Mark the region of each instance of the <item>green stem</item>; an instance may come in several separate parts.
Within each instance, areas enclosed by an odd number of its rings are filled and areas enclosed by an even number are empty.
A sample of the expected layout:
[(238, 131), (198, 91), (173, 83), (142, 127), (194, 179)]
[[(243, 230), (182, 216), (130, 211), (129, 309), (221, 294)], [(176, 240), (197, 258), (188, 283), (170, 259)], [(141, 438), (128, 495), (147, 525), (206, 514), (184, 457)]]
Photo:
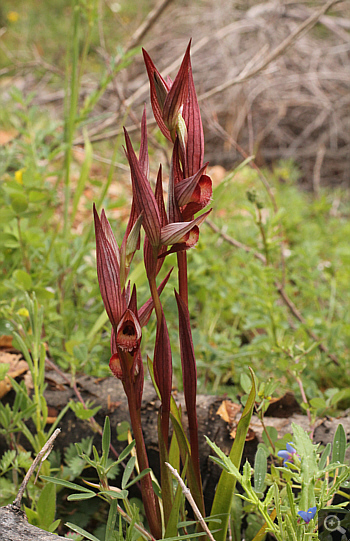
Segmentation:
[(23, 240), (20, 222), (20, 218), (21, 217), (17, 216), (17, 220), (18, 236), (19, 241), (23, 258), (23, 263), (25, 268), (28, 273), (30, 273), (30, 263), (27, 256), (25, 245)]
[(266, 266), (269, 266), (270, 263), (269, 252), (268, 244), (265, 229), (262, 220), (261, 211), (259, 207), (257, 207), (258, 217), (257, 225), (258, 225), (262, 237), (266, 261)]
[(69, 226), (69, 213), (70, 191), (70, 169), (72, 158), (72, 145), (75, 128), (75, 121), (77, 112), (78, 96), (78, 72), (79, 50), (79, 30), (80, 10), (77, 2), (75, 0), (73, 8), (73, 49), (72, 58), (67, 53), (67, 101), (68, 99), (68, 92), (69, 70), (70, 58), (72, 61), (72, 70), (70, 80), (69, 107), (67, 102), (66, 109), (65, 136), (65, 142), (66, 146), (65, 153), (64, 203), (64, 227), (63, 232), (66, 239), (68, 234)]

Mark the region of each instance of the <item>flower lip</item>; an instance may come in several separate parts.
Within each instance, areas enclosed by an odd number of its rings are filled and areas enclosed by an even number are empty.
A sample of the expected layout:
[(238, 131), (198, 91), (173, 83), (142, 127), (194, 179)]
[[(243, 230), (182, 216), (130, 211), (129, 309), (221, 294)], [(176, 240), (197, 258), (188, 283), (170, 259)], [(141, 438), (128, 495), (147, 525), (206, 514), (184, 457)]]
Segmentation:
[(140, 324), (135, 315), (131, 310), (127, 309), (124, 314), (118, 326), (116, 336), (116, 343), (119, 348), (126, 351), (132, 352), (138, 348), (141, 340), (141, 328)]
[(310, 508), (306, 511), (299, 511), (298, 514), (305, 522), (307, 524), (314, 518), (317, 511), (317, 507), (315, 506)]

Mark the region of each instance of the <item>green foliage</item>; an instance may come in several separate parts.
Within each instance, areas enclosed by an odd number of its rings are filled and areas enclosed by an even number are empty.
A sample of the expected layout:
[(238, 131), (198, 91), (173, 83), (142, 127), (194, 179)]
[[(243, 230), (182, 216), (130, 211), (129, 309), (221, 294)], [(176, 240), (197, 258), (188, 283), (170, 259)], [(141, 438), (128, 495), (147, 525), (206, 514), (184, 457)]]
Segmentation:
[[(308, 434), (299, 426), (293, 423), (293, 444), (298, 455), (293, 462), (286, 462), (284, 466), (276, 467), (271, 467), (271, 473), (267, 473), (265, 453), (261, 447), (256, 456), (254, 470), (247, 461), (241, 473), (230, 459), (213, 442), (207, 441), (219, 458), (211, 458), (242, 485), (244, 494), (239, 496), (245, 503), (246, 512), (250, 515), (250, 522), (246, 532), (248, 539), (252, 539), (253, 532), (249, 532), (250, 527), (256, 534), (262, 524), (253, 529), (254, 515), (259, 515), (263, 519), (265, 532), (271, 532), (278, 541), (290, 541), (312, 539), (318, 539), (318, 535), (315, 529), (317, 512), (329, 503), (341, 486), (347, 486), (349, 481), (350, 469), (349, 465), (332, 463), (327, 465), (324, 456), (320, 453), (319, 446), (312, 443)], [(345, 452), (345, 445), (341, 432), (345, 429), (340, 429), (333, 439), (333, 449), (341, 448)], [(298, 514), (313, 509), (313, 518), (308, 522), (299, 519)], [(268, 488), (267, 492), (256, 490), (264, 487), (266, 484)], [(338, 507), (346, 506), (348, 502), (343, 502)], [(327, 509), (337, 509), (337, 507), (330, 505)], [(273, 515), (277, 517), (277, 523), (272, 519)], [(251, 480), (254, 475), (254, 485)]]
[[(216, 490), (211, 512), (212, 515), (222, 514), (222, 527), (215, 536), (216, 541), (225, 541), (227, 534), (229, 515), (232, 505), (235, 489), (236, 479), (225, 471), (223, 471), (219, 480)], [(236, 468), (240, 467), (245, 442), (256, 399), (256, 383), (254, 373), (251, 371), (252, 384), (247, 401), (240, 420), (237, 426), (236, 436), (229, 455), (230, 460)], [(213, 524), (210, 524), (210, 529), (213, 530)]]

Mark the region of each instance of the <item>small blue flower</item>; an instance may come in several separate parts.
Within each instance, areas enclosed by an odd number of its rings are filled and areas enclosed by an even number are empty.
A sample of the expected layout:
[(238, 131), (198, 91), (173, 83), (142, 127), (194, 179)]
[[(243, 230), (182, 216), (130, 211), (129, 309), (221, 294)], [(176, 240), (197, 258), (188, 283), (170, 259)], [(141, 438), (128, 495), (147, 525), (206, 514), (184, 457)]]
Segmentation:
[(279, 451), (278, 453), (278, 457), (283, 458), (283, 466), (287, 463), (292, 463), (293, 461), (294, 456), (299, 457), (295, 449), (292, 445), (293, 445), (293, 442), (290, 442), (286, 444), (286, 450)]
[(298, 514), (305, 522), (307, 524), (314, 518), (317, 510), (317, 507), (315, 506), (310, 508), (306, 511), (299, 511)]

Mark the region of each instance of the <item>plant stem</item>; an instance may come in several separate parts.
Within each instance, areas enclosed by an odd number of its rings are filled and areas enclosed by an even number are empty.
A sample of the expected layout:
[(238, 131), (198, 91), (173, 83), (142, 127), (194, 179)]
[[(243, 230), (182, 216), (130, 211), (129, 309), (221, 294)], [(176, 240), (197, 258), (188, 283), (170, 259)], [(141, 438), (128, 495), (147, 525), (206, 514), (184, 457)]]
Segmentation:
[(27, 272), (30, 273), (30, 263), (27, 256), (25, 246), (22, 235), (20, 222), (20, 218), (21, 217), (17, 216), (17, 221), (18, 237), (21, 249), (21, 251), (23, 258), (23, 263)]
[[(136, 401), (134, 385), (131, 379), (129, 364), (125, 351), (119, 349), (120, 358), (123, 372), (123, 385), (128, 401), (129, 411), (132, 429), (136, 444), (136, 451), (141, 472), (149, 467), (147, 453), (142, 431), (141, 418), (141, 414), (140, 409), (136, 409)], [(150, 474), (146, 474), (141, 480), (141, 489), (143, 501), (147, 518), (152, 535), (157, 539), (161, 539), (162, 535), (161, 518), (159, 504), (154, 492)]]
[(16, 497), (12, 505), (16, 508), (20, 508), (21, 501), (30, 478), (33, 473), (40, 462), (43, 462), (51, 451), (52, 450), (54, 441), (58, 435), (62, 431), (58, 428), (51, 436), (43, 447), (39, 452), (34, 460), (27, 473), (23, 481)]
[[(75, 0), (73, 8), (73, 37), (72, 70), (70, 80), (69, 104), (66, 105), (65, 138), (66, 149), (65, 150), (65, 167), (64, 190), (64, 216), (63, 233), (65, 238), (67, 238), (69, 227), (69, 218), (70, 186), (70, 169), (72, 157), (72, 147), (77, 109), (78, 99), (78, 70), (79, 48), (79, 24), (80, 16), (78, 3)], [(70, 56), (68, 52), (67, 57), (67, 103), (68, 101), (68, 90), (69, 70)]]

